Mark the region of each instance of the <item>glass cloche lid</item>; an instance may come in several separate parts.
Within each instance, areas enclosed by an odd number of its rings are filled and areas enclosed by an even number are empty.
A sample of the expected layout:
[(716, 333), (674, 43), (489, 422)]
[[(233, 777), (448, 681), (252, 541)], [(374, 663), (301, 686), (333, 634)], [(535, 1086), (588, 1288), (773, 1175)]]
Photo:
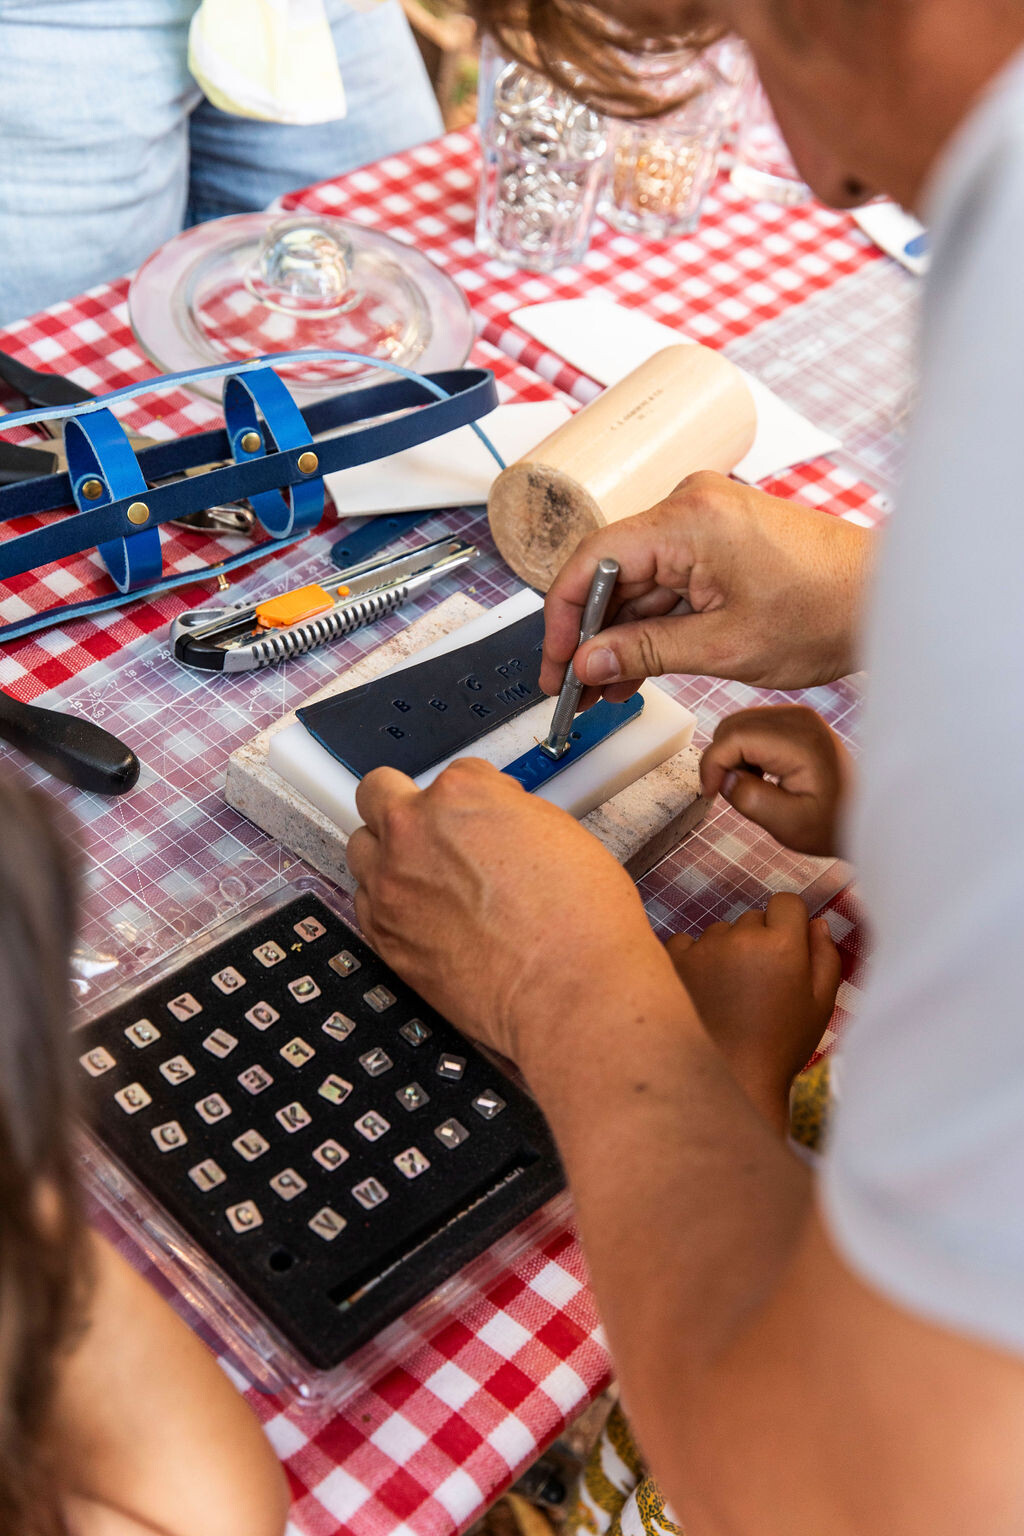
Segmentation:
[[(277, 351), (331, 348), (348, 350), (428, 372), (462, 365), (476, 336), (468, 302), (458, 285), (419, 251), (375, 230), (334, 217), (297, 214), (252, 213), (226, 217), (192, 227), (159, 248), (136, 273), (129, 291), (129, 315), (136, 339), (161, 372), (176, 372)], [(352, 384), (367, 382), (372, 370), (357, 363), (288, 364), (279, 370), (299, 402), (320, 398)], [(221, 380), (193, 387), (219, 399)]]

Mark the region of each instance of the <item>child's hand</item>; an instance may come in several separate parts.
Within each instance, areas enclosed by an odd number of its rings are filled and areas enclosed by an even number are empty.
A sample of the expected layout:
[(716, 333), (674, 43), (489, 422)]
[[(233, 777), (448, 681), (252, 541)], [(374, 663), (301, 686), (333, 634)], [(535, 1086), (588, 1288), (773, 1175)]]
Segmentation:
[(795, 851), (823, 855), (837, 854), (837, 825), (841, 806), (852, 781), (852, 760), (839, 738), (813, 710), (798, 706), (748, 708), (730, 716), (720, 724), (702, 760), (701, 774), (704, 793), (710, 797), (720, 792), (734, 808)]
[(696, 941), (683, 933), (668, 940), (666, 948), (704, 1026), (755, 1106), (782, 1131), (787, 1125), (789, 1086), (816, 1048), (829, 1022), (841, 976), (839, 956), (824, 918), (810, 921), (801, 898), (788, 893), (772, 896), (765, 909), (746, 912), (734, 924), (714, 923)]

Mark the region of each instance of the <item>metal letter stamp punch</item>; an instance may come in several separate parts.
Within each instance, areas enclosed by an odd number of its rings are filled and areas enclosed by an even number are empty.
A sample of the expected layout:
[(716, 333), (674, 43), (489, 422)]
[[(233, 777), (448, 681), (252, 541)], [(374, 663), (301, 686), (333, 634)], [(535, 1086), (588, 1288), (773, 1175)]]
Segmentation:
[[(570, 750), (570, 736), (584, 686), (574, 671), (573, 658), (570, 658), (561, 690), (556, 703), (549, 734), (540, 745), (541, 751), (557, 762)], [(602, 629), (620, 569), (617, 562), (607, 559), (598, 563), (582, 618), (578, 646), (596, 635)]]

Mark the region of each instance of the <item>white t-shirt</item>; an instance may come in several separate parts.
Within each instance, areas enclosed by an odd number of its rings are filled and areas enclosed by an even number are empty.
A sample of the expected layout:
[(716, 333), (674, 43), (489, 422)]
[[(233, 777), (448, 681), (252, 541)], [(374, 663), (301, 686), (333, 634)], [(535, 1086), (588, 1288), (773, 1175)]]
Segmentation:
[(1019, 54), (994, 83), (942, 157), (928, 197), (934, 254), (925, 305), (922, 382), (902, 491), (884, 542), (869, 631), (869, 692), (853, 846), (876, 939), (862, 1012), (849, 1030), (843, 1054), (842, 1097), (822, 1173), (822, 1205), (833, 1239), (853, 1269), (898, 1303), (954, 1329), (1024, 1353), (1024, 54)]

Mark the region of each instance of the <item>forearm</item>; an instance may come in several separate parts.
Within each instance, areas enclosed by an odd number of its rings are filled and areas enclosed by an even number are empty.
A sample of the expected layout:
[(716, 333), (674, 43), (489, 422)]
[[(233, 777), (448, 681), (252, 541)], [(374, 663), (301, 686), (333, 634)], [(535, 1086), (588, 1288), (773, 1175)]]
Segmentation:
[(165, 1536), (162, 1532), (147, 1522), (143, 1522), (131, 1515), (126, 1514), (108, 1504), (71, 1496), (64, 1500), (63, 1511), (69, 1536)]
[(780, 632), (788, 635), (793, 656), (776, 687), (797, 688), (839, 679), (859, 670), (863, 664), (861, 653), (863, 613), (870, 586), (877, 546), (877, 535), (844, 520), (794, 503), (779, 502), (774, 556), (768, 562), (775, 576), (772, 607)]
[(206, 1349), (162, 1299), (103, 1241), (95, 1237), (95, 1283), (83, 1338), (65, 1363), (58, 1397), (56, 1431), (61, 1449), (61, 1468), (71, 1530), (84, 1536), (137, 1531), (166, 1536), (277, 1536), (283, 1528), (288, 1497), (281, 1468), (251, 1412)]
[(537, 1032), (520, 1062), (555, 1132), (565, 1162), (595, 1292), (629, 1410), (658, 1471), (657, 1448), (677, 1456), (686, 1426), (694, 1424), (706, 1382), (789, 1262), (808, 1214), (811, 1182), (806, 1171), (750, 1103), (700, 1024), (675, 976), (661, 973), (634, 983), (627, 1004), (621, 1004), (624, 988), (604, 1000), (585, 999), (586, 1048), (575, 1030)]

